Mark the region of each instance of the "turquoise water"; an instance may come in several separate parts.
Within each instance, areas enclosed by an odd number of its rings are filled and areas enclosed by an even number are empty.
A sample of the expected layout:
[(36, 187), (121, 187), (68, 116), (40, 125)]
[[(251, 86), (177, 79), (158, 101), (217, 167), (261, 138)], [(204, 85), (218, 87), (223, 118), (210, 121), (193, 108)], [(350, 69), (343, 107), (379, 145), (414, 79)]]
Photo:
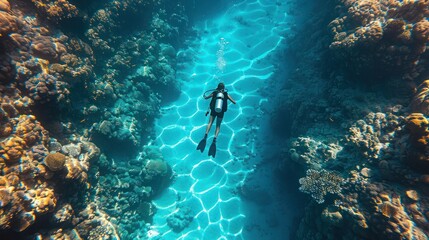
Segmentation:
[[(259, 161), (257, 138), (265, 108), (269, 101), (261, 92), (267, 85), (275, 70), (272, 55), (281, 48), (283, 37), (288, 30), (286, 7), (269, 1), (244, 1), (232, 6), (220, 15), (198, 24), (195, 29), (201, 34), (193, 43), (189, 49), (182, 49), (178, 54), (191, 54), (190, 62), (182, 63), (185, 67), (177, 73), (178, 80), (182, 82), (182, 93), (178, 99), (162, 109), (162, 116), (156, 123), (157, 141), (165, 158), (172, 167), (176, 175), (174, 183), (153, 202), (158, 209), (148, 236), (166, 239), (243, 239), (247, 213), (244, 209), (244, 204), (237, 191)], [(204, 154), (196, 150), (197, 143), (203, 138), (208, 118), (204, 116), (210, 100), (203, 100), (202, 94), (207, 90), (215, 88), (219, 82), (224, 82), (231, 96), (237, 101), (236, 105), (230, 103), (222, 124), (221, 131), (217, 141), (217, 151), (216, 158), (210, 158), (207, 153), (213, 138), (215, 125), (211, 129)], [(188, 227), (179, 233), (172, 231), (166, 222), (166, 218), (177, 211), (182, 207), (189, 207), (195, 217)]]

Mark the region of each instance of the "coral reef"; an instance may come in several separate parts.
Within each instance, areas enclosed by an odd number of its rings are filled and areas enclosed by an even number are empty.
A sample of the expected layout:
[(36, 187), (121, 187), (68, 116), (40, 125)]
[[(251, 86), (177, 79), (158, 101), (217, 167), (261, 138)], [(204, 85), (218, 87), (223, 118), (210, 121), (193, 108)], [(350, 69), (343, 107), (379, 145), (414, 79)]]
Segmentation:
[(307, 172), (307, 176), (298, 180), (301, 185), (299, 189), (303, 192), (310, 194), (315, 199), (317, 203), (321, 204), (325, 201), (324, 198), (328, 193), (335, 194), (340, 194), (341, 192), (342, 186), (345, 182), (345, 180), (337, 174), (333, 172), (329, 172), (324, 170), (317, 171), (310, 168)]
[(429, 16), (428, 8), (429, 4), (427, 1), (413, 1), (385, 0), (379, 1), (367, 0), (363, 1), (359, 0), (339, 0), (337, 7), (340, 15), (328, 25), (330, 29), (333, 37), (330, 47), (341, 59), (347, 62), (355, 74), (362, 75), (368, 70), (373, 69), (380, 69), (384, 75), (398, 74), (407, 79), (416, 79), (419, 75), (427, 70), (427, 62), (426, 45), (429, 41), (428, 34), (429, 23), (425, 18)]
[(359, 120), (349, 128), (350, 133), (347, 137), (347, 140), (352, 144), (362, 149), (361, 151), (364, 157), (368, 159), (374, 159), (379, 158), (380, 154), (382, 150), (388, 148), (389, 142), (391, 142), (393, 138), (393, 133), (399, 129), (400, 127), (399, 123), (403, 122), (404, 118), (393, 113), (387, 114), (380, 112), (375, 113), (371, 112), (372, 113), (367, 114), (364, 119)]
[[(58, 201), (67, 201), (66, 199), (58, 200), (59, 194), (55, 186), (60, 183), (61, 179), (69, 179), (72, 184), (80, 183), (85, 184), (85, 179), (79, 179), (82, 181), (75, 181), (76, 178), (68, 178), (64, 175), (58, 178), (53, 177), (54, 172), (59, 171), (63, 168), (67, 161), (77, 161), (87, 166), (90, 159), (85, 156), (89, 153), (83, 152), (77, 156), (65, 156), (65, 153), (49, 153), (50, 142), (56, 140), (49, 137), (48, 133), (34, 115), (29, 115), (30, 110), (29, 107), (33, 102), (27, 97), (21, 97), (20, 92), (15, 88), (1, 86), (1, 108), (2, 118), (1, 122), (2, 136), (0, 140), (0, 168), (2, 173), (1, 178), (2, 179), (0, 188), (2, 193), (1, 222), (0, 229), (5, 230), (12, 229), (21, 232), (25, 230), (36, 222), (40, 216), (54, 212), (57, 206)], [(88, 167), (78, 170), (79, 175), (85, 175)], [(78, 171), (73, 167), (67, 167), (69, 171)], [(98, 157), (95, 153), (91, 158)], [(81, 160), (74, 159), (74, 157), (80, 158)]]
[(191, 209), (186, 207), (179, 207), (180, 208), (176, 209), (176, 212), (171, 215), (167, 217), (167, 223), (170, 228), (174, 231), (176, 232), (180, 232), (184, 229), (191, 223), (193, 219), (193, 215)]
[[(138, 159), (137, 151), (150, 141), (154, 119), (159, 113), (159, 104), (178, 91), (178, 85), (175, 80), (175, 48), (180, 42), (179, 31), (186, 31), (187, 19), (181, 6), (167, 7), (164, 1), (148, 1), (134, 0), (106, 2), (55, 0), (10, 1), (0, 0), (0, 116), (0, 235), (24, 238), (116, 239), (120, 237), (132, 239), (142, 234), (156, 209), (150, 202), (153, 196), (164, 188), (171, 181), (172, 175), (171, 169), (161, 156), (149, 155)], [(136, 167), (136, 171), (123, 171), (128, 165), (127, 159), (111, 158), (115, 151), (108, 151), (117, 143), (134, 146), (126, 153)], [(128, 28), (129, 22), (142, 17), (142, 12), (144, 16), (135, 30)], [(108, 181), (114, 181), (123, 179), (119, 187), (103, 185)], [(96, 169), (103, 169), (108, 178), (102, 178)], [(104, 166), (107, 161), (117, 161), (117, 165)], [(100, 199), (108, 198), (106, 205), (100, 203)], [(116, 193), (116, 198), (110, 199), (112, 193)], [(125, 205), (123, 196), (128, 197)], [(168, 18), (174, 19), (170, 25)], [(77, 23), (80, 28), (73, 28)]]
[[(322, 3), (309, 14), (305, 12), (306, 21), (293, 36), (287, 39), (288, 44), (286, 57), (292, 62), (301, 62), (288, 72), (290, 76), (281, 88), (275, 115), (283, 117), (287, 124), (292, 124), (291, 129), (283, 129), (274, 123), (275, 133), (286, 134), (278, 166), (280, 174), (296, 173), (301, 184), (301, 190), (314, 195), (302, 210), (301, 220), (295, 227), (294, 239), (428, 239), (427, 214), (429, 207), (426, 197), (428, 180), (427, 149), (428, 126), (426, 101), (428, 82), (424, 80), (418, 88), (413, 87), (424, 79), (427, 72), (427, 55), (426, 51), (428, 26), (426, 18), (428, 14), (428, 1), (405, 1), (389, 0), (383, 1), (339, 0)], [(336, 171), (346, 180), (333, 189), (336, 193), (334, 198), (326, 198), (320, 186), (331, 186), (320, 183), (322, 173)], [(327, 154), (331, 150), (342, 149), (333, 155)], [(306, 90), (310, 85), (319, 91)], [(323, 30), (328, 25), (330, 35)]]
[(173, 177), (171, 169), (163, 158), (158, 148), (154, 146), (146, 146), (140, 156), (127, 162), (119, 161), (117, 162), (104, 156), (101, 156), (97, 168), (92, 169), (97, 172), (95, 180), (93, 178), (94, 185), (97, 190), (96, 197), (96, 201), (102, 203), (101, 209), (116, 219), (111, 221), (118, 227), (120, 236), (127, 239), (132, 239), (139, 236), (141, 229), (145, 228), (146, 224), (150, 223), (152, 218), (156, 211), (155, 207), (149, 200), (167, 186)]
[(32, 0), (33, 3), (40, 13), (42, 15), (48, 19), (57, 23), (61, 21), (62, 20), (71, 18), (77, 16), (79, 12), (78, 11), (77, 7), (66, 0), (57, 0), (53, 1), (49, 0)]

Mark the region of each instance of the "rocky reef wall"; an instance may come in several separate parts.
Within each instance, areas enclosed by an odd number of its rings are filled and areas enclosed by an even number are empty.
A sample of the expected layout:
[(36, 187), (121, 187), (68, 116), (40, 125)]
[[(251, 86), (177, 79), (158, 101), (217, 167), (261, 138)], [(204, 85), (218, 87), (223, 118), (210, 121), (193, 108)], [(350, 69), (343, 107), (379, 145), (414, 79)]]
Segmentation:
[(283, 174), (290, 172), (299, 172), (300, 190), (308, 195), (308, 201), (291, 239), (427, 239), (429, 235), (428, 221), (427, 148), (427, 81), (427, 44), (426, 33), (429, 29), (426, 23), (429, 9), (426, 1), (408, 1), (334, 0), (321, 3), (305, 1), (315, 7), (311, 10), (296, 9), (296, 13), (306, 20), (296, 26), (296, 32), (287, 39), (287, 47), (284, 58), (286, 62), (298, 62), (287, 75), (278, 97), (278, 103), (272, 114), (271, 127), (280, 137), (283, 147), (278, 156), (278, 171)]

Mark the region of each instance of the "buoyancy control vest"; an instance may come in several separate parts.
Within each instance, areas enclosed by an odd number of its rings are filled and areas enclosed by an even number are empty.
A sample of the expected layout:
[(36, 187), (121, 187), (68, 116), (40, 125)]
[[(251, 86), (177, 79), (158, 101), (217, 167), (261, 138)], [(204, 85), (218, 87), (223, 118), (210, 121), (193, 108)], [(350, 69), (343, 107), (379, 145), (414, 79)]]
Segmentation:
[(218, 91), (214, 91), (212, 94), (212, 98), (210, 104), (210, 108), (211, 110), (219, 113), (221, 112), (225, 112), (227, 111), (227, 107), (228, 93), (224, 91), (225, 92)]

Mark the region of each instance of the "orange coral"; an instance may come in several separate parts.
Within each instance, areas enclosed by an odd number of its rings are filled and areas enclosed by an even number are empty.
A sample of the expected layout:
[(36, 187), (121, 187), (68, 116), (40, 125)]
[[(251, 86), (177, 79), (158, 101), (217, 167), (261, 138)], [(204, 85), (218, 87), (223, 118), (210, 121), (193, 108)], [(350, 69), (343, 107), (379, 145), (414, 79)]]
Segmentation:
[(74, 17), (78, 15), (78, 9), (74, 5), (70, 3), (66, 0), (32, 0), (32, 1), (35, 5), (39, 11), (40, 11), (50, 20), (55, 21), (53, 22), (58, 22), (64, 19), (66, 19)]
[[(423, 114), (419, 113), (411, 113), (407, 118), (407, 127), (410, 131), (411, 135), (413, 135), (413, 137), (417, 137), (420, 141), (421, 136), (426, 136), (429, 132), (427, 128), (429, 126), (429, 122), (428, 120)], [(422, 145), (423, 144), (427, 144), (426, 140), (422, 139), (421, 140)]]
[(15, 17), (6, 12), (0, 11), (0, 37), (1, 37), (7, 34), (17, 31), (17, 25)]
[(16, 134), (26, 141), (27, 146), (31, 146), (37, 141), (40, 139), (46, 145), (49, 140), (48, 132), (44, 129), (42, 127), (40, 124), (33, 115), (21, 115), (18, 120), (18, 122), (16, 128)]
[(55, 196), (54, 197), (54, 193), (53, 189), (46, 188), (36, 189), (35, 194), (36, 195), (34, 198), (35, 211), (40, 214), (52, 211), (55, 208), (57, 200)]
[(429, 80), (425, 80), (424, 82), (419, 85), (417, 89), (413, 99), (411, 103), (411, 107), (412, 111), (416, 112), (420, 112), (424, 114), (429, 114)]
[(8, 123), (1, 125), (0, 126), (0, 137), (7, 137), (12, 133), (13, 129), (12, 125), (8, 121)]
[(9, 0), (0, 0), (0, 11), (4, 11), (6, 12), (10, 11), (10, 5), (8, 1)]
[(13, 163), (18, 161), (24, 153), (25, 142), (22, 138), (16, 137), (12, 137), (5, 141), (0, 143), (0, 148), (1, 146), (0, 153), (0, 159), (7, 163)]
[(33, 40), (31, 46), (32, 54), (33, 52), (34, 56), (39, 57), (50, 60), (56, 59), (58, 56), (55, 43), (51, 37), (44, 36), (40, 36), (34, 39)]

